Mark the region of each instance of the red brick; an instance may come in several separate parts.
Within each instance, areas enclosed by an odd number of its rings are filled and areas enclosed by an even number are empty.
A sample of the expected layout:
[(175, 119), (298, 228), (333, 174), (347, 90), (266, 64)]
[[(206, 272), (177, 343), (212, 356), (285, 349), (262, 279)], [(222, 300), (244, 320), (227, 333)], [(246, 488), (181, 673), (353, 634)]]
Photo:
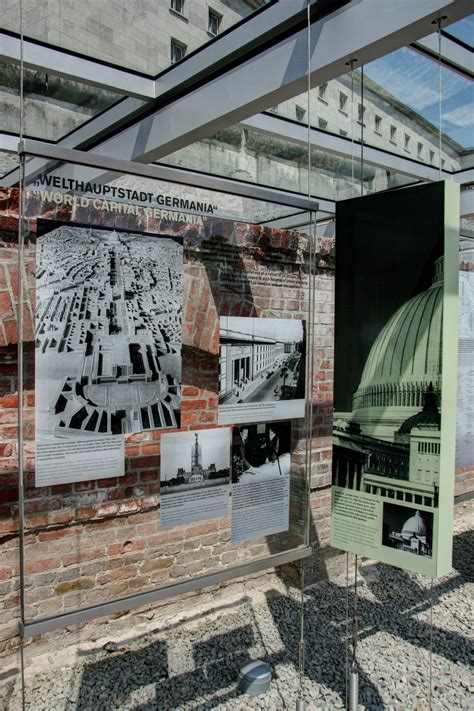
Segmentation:
[(159, 466), (160, 460), (159, 455), (152, 455), (150, 456), (144, 456), (133, 458), (131, 461), (131, 465), (134, 470), (144, 468), (156, 467)]
[(202, 423), (210, 423), (217, 422), (217, 412), (213, 412), (205, 411), (199, 414), (199, 422)]
[(0, 398), (0, 406), (4, 407), (5, 408), (17, 408), (18, 406), (18, 395), (16, 394), (9, 394), (11, 395), (6, 395)]
[(158, 498), (155, 496), (150, 496), (148, 497), (144, 497), (140, 500), (139, 505), (140, 503), (140, 508), (143, 512), (151, 508), (154, 508), (158, 506)]
[(25, 573), (27, 574), (41, 572), (47, 570), (55, 569), (60, 567), (62, 562), (59, 556), (54, 557), (31, 560), (25, 561)]
[(140, 476), (140, 480), (143, 482), (147, 482), (159, 480), (160, 476), (159, 472), (157, 469), (156, 471), (143, 473)]
[(95, 507), (82, 507), (77, 510), (77, 518), (80, 519), (88, 519), (93, 518), (95, 517), (97, 512)]
[(77, 530), (68, 528), (62, 528), (64, 529), (59, 529), (43, 531), (39, 531), (38, 537), (39, 541), (52, 541), (77, 535)]
[[(140, 452), (140, 446), (126, 443), (125, 446), (125, 456), (128, 457), (133, 457), (137, 456)], [(152, 433), (155, 434), (157, 433)]]
[(191, 386), (184, 386), (182, 390), (182, 393), (183, 397), (192, 397), (199, 396), (200, 392), (200, 391), (197, 387)]
[(112, 477), (108, 478), (97, 480), (97, 484), (98, 488), (111, 488), (117, 486), (117, 477)]
[(10, 443), (0, 443), (0, 456), (5, 457), (10, 457), (13, 451), (12, 446)]
[(58, 559), (58, 568), (62, 561), (64, 567), (85, 562), (99, 558), (104, 557), (105, 553), (105, 548), (96, 548), (94, 549), (85, 549), (80, 551), (76, 551), (70, 554), (65, 556), (62, 560)]
[(55, 485), (51, 487), (52, 494), (68, 494), (72, 493), (74, 487), (70, 484), (61, 484), (59, 485)]
[(5, 333), (7, 343), (18, 343), (18, 329), (16, 320), (3, 320), (3, 326)]
[(201, 349), (205, 351), (210, 351), (211, 344), (212, 332), (209, 328), (205, 328), (201, 333), (201, 337), (199, 343)]
[(205, 523), (201, 523), (196, 525), (188, 526), (186, 530), (186, 538), (197, 537), (218, 530), (218, 524), (215, 522), (209, 522)]
[(154, 454), (160, 454), (160, 451), (161, 447), (159, 443), (150, 443), (148, 444), (143, 444), (141, 448), (142, 449), (142, 453), (147, 455)]
[(198, 310), (201, 312), (206, 311), (212, 298), (211, 292), (208, 286), (204, 286), (201, 290), (198, 307)]
[(206, 404), (207, 406), (206, 400), (200, 399), (194, 400), (182, 400), (181, 407), (181, 411), (189, 411), (206, 409)]
[(7, 291), (0, 291), (0, 315), (3, 320), (7, 316), (13, 316), (14, 313), (9, 292)]
[(140, 550), (144, 549), (145, 545), (145, 541), (142, 539), (140, 540), (128, 541), (124, 543), (115, 543), (108, 546), (107, 550), (107, 554), (111, 556), (129, 553)]
[(189, 299), (186, 308), (186, 314), (185, 319), (188, 323), (192, 323), (194, 320), (196, 313), (196, 306), (194, 302), (190, 300)]
[(0, 424), (14, 424), (18, 419), (18, 415), (16, 410), (0, 410)]
[(116, 503), (112, 503), (108, 502), (110, 503), (101, 504), (97, 507), (96, 511), (96, 515), (100, 517), (105, 516), (112, 516), (117, 514), (118, 510), (118, 506)]

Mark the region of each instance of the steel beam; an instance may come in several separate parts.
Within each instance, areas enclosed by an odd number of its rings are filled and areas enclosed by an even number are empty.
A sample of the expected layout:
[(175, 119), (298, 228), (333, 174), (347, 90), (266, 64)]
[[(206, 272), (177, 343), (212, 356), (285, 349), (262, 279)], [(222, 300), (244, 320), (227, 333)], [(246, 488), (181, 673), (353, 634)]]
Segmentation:
[[(363, 157), (365, 163), (412, 177), (417, 180), (428, 181), (439, 181), (439, 168), (410, 159), (381, 149), (364, 144)], [(296, 122), (282, 119), (272, 114), (260, 114), (240, 123), (243, 127), (260, 132), (276, 139), (288, 140), (301, 145), (307, 145), (308, 139), (308, 127)], [(309, 134), (312, 147), (343, 157), (350, 161), (352, 157), (352, 148), (350, 139), (311, 127)], [(355, 165), (359, 164), (360, 143), (354, 140)], [(442, 179), (452, 179), (453, 174), (447, 171), (442, 171)]]
[(25, 621), (22, 625), (22, 638), (27, 638), (54, 630), (85, 622), (100, 617), (109, 615), (143, 605), (149, 605), (161, 600), (217, 585), (227, 581), (299, 560), (309, 557), (312, 553), (311, 547), (301, 547), (237, 566), (187, 580), (124, 598), (44, 619)]
[[(55, 48), (46, 44), (25, 38), (23, 42), (23, 59), (25, 67), (42, 71), (125, 95), (140, 98), (155, 98), (155, 82), (153, 78), (140, 75), (121, 68), (63, 51), (59, 48)], [(21, 60), (21, 38), (0, 30), (0, 61), (19, 64)]]
[[(457, 71), (463, 75), (472, 77), (474, 70), (474, 52), (463, 45), (442, 34), (441, 43), (441, 62), (445, 65)], [(412, 45), (414, 49), (437, 60), (439, 47), (437, 34), (432, 34), (419, 40)]]
[[(40, 158), (42, 172), (46, 169), (47, 164), (53, 162), (49, 167), (54, 171), (56, 162), (61, 170), (61, 164), (76, 164), (95, 169), (110, 171), (116, 174), (130, 174), (189, 186), (193, 186), (213, 191), (240, 196), (257, 201), (277, 204), (301, 210), (318, 210), (318, 202), (313, 198), (268, 187), (180, 169), (176, 167), (160, 165), (150, 165), (125, 161), (118, 158), (88, 153), (29, 139), (25, 139), (18, 145), (19, 154)], [(32, 168), (33, 164), (29, 161), (24, 168), (26, 176), (29, 182), (36, 176)], [(88, 180), (87, 176), (81, 176), (81, 180)]]
[(19, 136), (15, 136), (7, 133), (0, 132), (0, 150), (9, 153), (17, 153)]
[[(236, 62), (242, 57), (256, 50), (264, 43), (273, 41), (282, 34), (301, 24), (307, 15), (308, 0), (280, 0), (245, 19), (196, 50), (175, 66), (170, 67), (155, 77), (68, 51), (40, 41), (24, 38), (23, 45), (23, 60), (26, 67), (48, 72), (76, 81), (80, 81), (132, 97), (147, 99), (158, 99), (184, 89)], [(17, 34), (0, 30), (0, 61), (21, 63), (21, 37)], [(310, 9), (315, 11), (321, 7), (342, 5), (350, 0), (310, 0)]]
[(452, 179), (455, 182), (462, 185), (468, 185), (474, 183), (474, 168), (468, 168), (457, 172), (453, 174)]

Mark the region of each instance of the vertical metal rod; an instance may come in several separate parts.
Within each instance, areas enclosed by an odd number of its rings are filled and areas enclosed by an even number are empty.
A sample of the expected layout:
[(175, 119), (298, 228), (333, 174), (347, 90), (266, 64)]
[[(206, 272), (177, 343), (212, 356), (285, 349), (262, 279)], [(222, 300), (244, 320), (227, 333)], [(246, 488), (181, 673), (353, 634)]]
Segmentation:
[[(313, 286), (312, 282), (313, 270), (313, 219), (311, 214), (309, 233), (309, 251), (308, 298), (308, 310), (306, 358), (306, 372), (307, 376), (306, 397), (310, 404), (306, 406), (306, 449), (305, 453), (306, 473), (306, 485), (305, 489), (306, 503), (306, 528), (305, 537), (307, 545), (309, 544), (310, 487), (309, 480), (311, 468), (312, 416), (312, 374), (311, 359), (313, 351), (312, 343), (313, 333), (312, 314)], [(303, 687), (305, 664), (305, 645), (304, 624), (305, 620), (304, 599), (305, 574), (304, 565), (304, 560), (302, 560), (300, 574), (300, 625), (299, 648), (299, 684), (298, 697), (296, 703), (296, 711), (305, 711), (306, 706)], [(310, 4), (308, 0), (307, 5), (307, 136), (308, 158), (308, 181), (307, 188), (308, 198), (311, 199), (311, 129), (310, 118), (311, 112), (310, 89), (310, 64), (311, 58), (310, 35)]]
[(431, 578), (430, 587), (430, 637), (429, 660), (429, 707), (430, 711), (434, 707), (432, 706), (433, 676), (433, 601), (433, 578)]
[(349, 701), (349, 711), (357, 711), (358, 707), (359, 685), (358, 671), (356, 665), (352, 665), (350, 678)]
[[(349, 553), (346, 551), (346, 638), (345, 661), (345, 697), (346, 709), (351, 708), (352, 674), (352, 665), (349, 665), (349, 593)], [(355, 188), (355, 167), (354, 144), (354, 66), (357, 60), (353, 58), (345, 64), (350, 67), (351, 114), (351, 195), (354, 196)], [(361, 154), (361, 162), (362, 160), (362, 152)]]
[[(24, 492), (23, 413), (23, 319), (24, 283), (23, 276), (24, 224), (24, 193), (25, 171), (25, 156), (21, 155), (19, 163), (19, 217), (18, 240), (18, 264), (19, 286), (17, 313), (18, 336), (17, 349), (18, 373), (18, 477), (18, 515), (19, 537), (20, 617), (21, 622), (20, 639), (20, 669), (22, 709), (26, 709), (26, 692), (25, 669), (24, 640), (23, 631), (25, 620), (25, 564), (24, 545), (25, 533)], [(23, 140), (25, 119), (24, 84), (24, 1), (20, 0), (19, 10), (20, 14), (20, 107), (19, 126), (20, 140)]]
[(345, 64), (350, 67), (351, 105), (351, 172), (351, 195), (354, 196), (355, 181), (354, 158), (354, 66), (357, 61), (357, 58), (353, 58)]
[(304, 678), (305, 658), (305, 648), (304, 625), (304, 573), (305, 575), (304, 566), (304, 562), (302, 559), (301, 564), (301, 579), (300, 602), (300, 628), (299, 651), (299, 705), (298, 710), (302, 711), (305, 705), (304, 698), (303, 682)]
[(357, 662), (357, 654), (358, 632), (358, 586), (357, 588), (358, 580), (358, 555), (355, 555), (354, 568), (354, 587), (353, 610), (353, 658), (354, 662)]
[(307, 131), (308, 153), (308, 182), (307, 191), (309, 200), (311, 197), (311, 166), (312, 162), (311, 139), (311, 101), (310, 97), (311, 83), (311, 34), (310, 11), (310, 1), (308, 0), (307, 5), (307, 115)]
[[(305, 431), (306, 439), (305, 455), (306, 485), (305, 493), (307, 501), (306, 514), (308, 524), (310, 512), (310, 504), (309, 497), (310, 489), (308, 475), (310, 471), (311, 453), (312, 426), (310, 405), (312, 392), (311, 382), (311, 360), (313, 332), (313, 322), (311, 309), (314, 286), (312, 281), (313, 267), (313, 246), (312, 233), (313, 217), (311, 212), (310, 219), (308, 249), (309, 254), (308, 267), (308, 307), (306, 357), (305, 367), (306, 383)], [(307, 58), (308, 66), (307, 89), (307, 118), (308, 122), (307, 126), (308, 174), (307, 194), (309, 199), (311, 198), (311, 141), (310, 118), (311, 107), (310, 99), (310, 6), (308, 0), (307, 7)], [(306, 529), (305, 543), (309, 546), (309, 527), (307, 524)]]
[(346, 633), (345, 656), (345, 708), (348, 708), (349, 680), (349, 640), (350, 636), (349, 631), (349, 554), (350, 553), (346, 552)]
[(20, 104), (19, 127), (20, 140), (23, 140), (24, 130), (24, 23), (23, 0), (20, 0), (20, 5), (19, 9), (20, 13)]
[(442, 180), (442, 74), (441, 51), (441, 43), (442, 39), (441, 30), (442, 17), (437, 20), (438, 28), (438, 118), (439, 126), (438, 133), (439, 155), (439, 179)]
[(18, 411), (17, 415), (18, 433), (18, 514), (19, 540), (19, 564), (21, 637), (20, 642), (20, 660), (22, 695), (22, 708), (25, 709), (25, 670), (23, 629), (25, 622), (25, 554), (24, 548), (25, 532), (24, 487), (24, 465), (23, 438), (24, 434), (23, 421), (23, 313), (24, 287), (23, 270), (24, 230), (24, 180), (25, 170), (24, 166), (25, 158), (22, 154), (20, 157), (19, 176), (20, 174), (19, 200), (18, 258), (19, 288), (17, 310), (18, 336), (17, 350), (18, 370)]
[(361, 137), (360, 160), (360, 168), (361, 172), (360, 179), (361, 195), (364, 195), (363, 173), (364, 155), (364, 108), (365, 110), (364, 101), (364, 68), (365, 67), (361, 66), (360, 82), (361, 86), (361, 115), (360, 119), (361, 123)]
[(358, 556), (355, 554), (354, 565), (354, 584), (353, 607), (352, 634), (352, 661), (350, 674), (349, 695), (349, 711), (357, 711), (358, 707), (358, 697), (359, 679), (357, 659), (358, 629), (358, 611), (357, 607), (358, 599), (358, 592), (357, 588), (358, 580)]
[(350, 60), (351, 74), (351, 184), (352, 182), (351, 188), (352, 196), (354, 193), (355, 182), (354, 159), (354, 79), (353, 72), (354, 60)]

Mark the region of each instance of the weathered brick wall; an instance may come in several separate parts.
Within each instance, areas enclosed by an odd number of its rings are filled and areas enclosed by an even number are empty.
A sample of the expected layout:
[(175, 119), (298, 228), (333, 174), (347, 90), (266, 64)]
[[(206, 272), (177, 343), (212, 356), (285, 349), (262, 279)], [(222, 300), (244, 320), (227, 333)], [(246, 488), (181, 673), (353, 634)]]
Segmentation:
[[(302, 542), (300, 533), (304, 504), (301, 495), (306, 450), (302, 424), (293, 427), (292, 522), (290, 532), (237, 545), (230, 544), (230, 517), (184, 526), (171, 530), (159, 528), (159, 500), (160, 432), (140, 433), (126, 437), (126, 472), (124, 477), (34, 488), (34, 373), (33, 320), (35, 255), (34, 240), (27, 237), (25, 248), (23, 358), (24, 385), (23, 414), (25, 489), (25, 598), (27, 619), (44, 617), (117, 598), (290, 548)], [(270, 316), (284, 318), (308, 318), (308, 276), (305, 241), (292, 232), (267, 230), (259, 227), (209, 219), (200, 230), (178, 223), (158, 223), (150, 218), (145, 225), (122, 215), (113, 225), (170, 234), (186, 233), (184, 285), (182, 428), (217, 426), (218, 340), (218, 315)], [(0, 654), (16, 646), (19, 609), (17, 384), (18, 250), (15, 193), (4, 194), (0, 241), (2, 258), (1, 321), (2, 336), (0, 385), (1, 389), (0, 570)], [(320, 265), (316, 278), (314, 411), (314, 438), (312, 456), (312, 542), (319, 548), (327, 546), (329, 533), (332, 361), (333, 284), (328, 241), (321, 246)], [(49, 204), (42, 217), (69, 219), (68, 211)], [(224, 260), (226, 280), (233, 279), (232, 289), (222, 288)], [(89, 222), (92, 215), (76, 215), (76, 221)], [(260, 283), (251, 281), (254, 274), (267, 274)], [(26, 228), (34, 233), (35, 221), (30, 220)], [(280, 286), (284, 274), (287, 286)]]

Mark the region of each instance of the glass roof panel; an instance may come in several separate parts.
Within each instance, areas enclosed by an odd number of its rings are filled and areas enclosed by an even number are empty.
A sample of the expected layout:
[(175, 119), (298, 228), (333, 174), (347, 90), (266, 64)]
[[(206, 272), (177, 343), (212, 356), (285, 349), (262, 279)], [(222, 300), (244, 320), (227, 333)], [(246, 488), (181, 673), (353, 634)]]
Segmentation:
[[(121, 95), (109, 91), (40, 71), (25, 68), (24, 73), (25, 122), (24, 134), (29, 137), (52, 141), (58, 140), (123, 98)], [(12, 63), (0, 63), (0, 131), (19, 133), (20, 107), (20, 66)]]
[(0, 151), (0, 184), (2, 178), (13, 170), (19, 166), (19, 162), (17, 154), (4, 151)]
[[(308, 150), (307, 145), (234, 126), (167, 156), (161, 163), (194, 170), (199, 170), (235, 179), (304, 194), (308, 194)], [(353, 181), (350, 157), (344, 157), (313, 146), (311, 161), (311, 195), (317, 198), (333, 200), (345, 199), (360, 194), (361, 174), (359, 160), (356, 154)], [(413, 177), (375, 166), (366, 162), (362, 175), (365, 194), (409, 184), (416, 182)]]
[[(84, 0), (71, 0), (60, 2), (56, 0), (25, 0), (24, 25), (24, 36), (30, 38), (112, 64), (154, 76), (240, 22), (275, 0), (214, 0), (210, 6), (202, 0), (139, 0), (89, 0), (85, 6)], [(19, 19), (19, 2), (9, 2), (2, 16), (2, 28), (18, 33)]]
[(465, 18), (446, 27), (445, 32), (474, 48), (474, 14)]
[[(271, 114), (305, 125), (309, 122), (313, 128), (337, 135), (350, 141), (352, 133), (352, 110), (354, 119), (353, 130), (354, 139), (376, 148), (434, 166), (439, 166), (438, 109), (438, 64), (413, 49), (404, 48), (364, 66), (364, 85), (362, 98), (361, 71), (356, 69), (353, 76), (354, 105), (351, 111), (351, 78), (349, 72), (312, 90), (309, 107), (306, 93), (268, 109)], [(467, 78), (442, 66), (443, 118), (442, 167), (449, 171), (456, 171), (462, 168), (462, 157), (474, 144), (474, 84)], [(363, 124), (360, 118), (363, 111)]]
[[(434, 126), (439, 127), (438, 112), (438, 64), (432, 60), (409, 48), (403, 48), (369, 63), (364, 69), (365, 75), (400, 102)], [(441, 71), (442, 95), (442, 130), (445, 135), (464, 148), (471, 148), (474, 144), (474, 83), (469, 79), (443, 66)]]

